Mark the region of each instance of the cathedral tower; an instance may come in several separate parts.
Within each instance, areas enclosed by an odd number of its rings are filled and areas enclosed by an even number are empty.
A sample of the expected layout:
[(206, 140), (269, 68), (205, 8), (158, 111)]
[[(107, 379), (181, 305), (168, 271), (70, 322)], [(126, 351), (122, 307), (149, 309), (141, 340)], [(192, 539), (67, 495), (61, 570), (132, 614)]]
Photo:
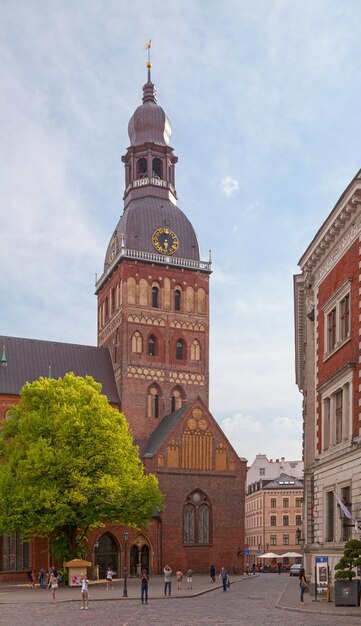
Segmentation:
[(148, 79), (143, 88), (143, 101), (133, 114), (128, 127), (130, 145), (122, 159), (125, 169), (124, 211), (111, 237), (106, 253), (103, 273), (96, 285), (98, 300), (98, 345), (110, 348), (123, 411), (137, 441), (145, 440), (159, 424), (163, 417), (182, 407), (185, 402), (199, 396), (208, 407), (209, 355), (209, 277), (211, 270), (210, 262), (201, 261), (197, 237), (190, 221), (178, 207), (175, 185), (175, 167), (177, 160), (170, 145), (171, 125), (162, 108), (157, 104), (156, 91), (150, 75), (151, 64), (148, 62)]

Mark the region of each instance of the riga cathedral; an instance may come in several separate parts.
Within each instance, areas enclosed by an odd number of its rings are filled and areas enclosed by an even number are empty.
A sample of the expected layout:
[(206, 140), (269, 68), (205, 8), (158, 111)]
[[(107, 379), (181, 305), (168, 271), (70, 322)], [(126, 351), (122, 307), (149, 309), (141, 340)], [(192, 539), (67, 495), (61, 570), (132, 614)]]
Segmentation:
[[(122, 158), (125, 176), (124, 210), (111, 235), (106, 252), (103, 272), (95, 285), (98, 304), (98, 347), (1, 336), (0, 341), (3, 347), (0, 371), (0, 418), (4, 419), (9, 408), (18, 401), (22, 384), (47, 375), (49, 366), (53, 377), (58, 378), (71, 371), (80, 376), (89, 375), (102, 384), (102, 390), (112, 405), (124, 413), (146, 469), (156, 475), (165, 498), (162, 510), (155, 515), (147, 530), (136, 530), (109, 523), (88, 533), (88, 558), (102, 579), (109, 565), (120, 577), (126, 568), (129, 576), (136, 575), (143, 566), (152, 575), (160, 574), (168, 562), (174, 570), (191, 568), (196, 573), (207, 573), (212, 563), (219, 570), (223, 565), (230, 571), (243, 571), (244, 533), (244, 500), (246, 461), (240, 458), (209, 411), (209, 286), (211, 263), (201, 259), (197, 237), (189, 218), (178, 208), (175, 181), (177, 159), (170, 144), (171, 128), (170, 122), (157, 100), (148, 62), (148, 79), (143, 88), (142, 102), (131, 117), (128, 128), (130, 144)], [(51, 552), (46, 541), (37, 539), (24, 544), (15, 536), (5, 535), (0, 538), (0, 579), (21, 578), (30, 564), (36, 570), (50, 565)], [(128, 541), (124, 540), (125, 531), (129, 533)]]

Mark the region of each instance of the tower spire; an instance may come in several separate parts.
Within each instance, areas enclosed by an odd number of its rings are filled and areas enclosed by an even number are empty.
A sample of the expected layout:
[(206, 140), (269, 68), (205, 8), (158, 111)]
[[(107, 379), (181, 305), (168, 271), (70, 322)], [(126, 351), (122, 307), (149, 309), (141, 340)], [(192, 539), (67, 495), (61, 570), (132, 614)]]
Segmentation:
[(148, 56), (148, 60), (146, 64), (146, 66), (148, 69), (148, 82), (151, 82), (151, 72), (150, 72), (152, 65), (150, 58), (151, 41), (151, 39), (149, 39), (147, 43), (146, 41), (145, 48), (147, 50)]

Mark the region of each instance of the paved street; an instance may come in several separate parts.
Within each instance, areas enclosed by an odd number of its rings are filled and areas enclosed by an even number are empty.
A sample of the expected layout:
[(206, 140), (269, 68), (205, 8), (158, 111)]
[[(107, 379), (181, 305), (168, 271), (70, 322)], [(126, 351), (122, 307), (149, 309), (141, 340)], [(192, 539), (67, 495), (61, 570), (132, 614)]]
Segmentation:
[[(226, 594), (218, 587), (209, 592), (198, 596), (161, 598), (150, 599), (148, 605), (142, 606), (136, 598), (122, 599), (116, 594), (108, 593), (108, 600), (94, 600), (97, 594), (95, 589), (91, 589), (92, 600), (88, 611), (80, 610), (80, 591), (76, 590), (78, 600), (60, 601), (52, 606), (47, 601), (49, 595), (47, 591), (38, 591), (47, 595), (37, 602), (36, 597), (27, 595), (33, 592), (27, 588), (22, 592), (12, 591), (11, 595), (0, 592), (0, 602), (7, 595), (6, 603), (0, 605), (0, 626), (40, 626), (44, 625), (61, 626), (199, 626), (207, 625), (226, 626), (289, 626), (293, 624), (300, 626), (344, 626), (359, 626), (361, 619), (361, 609), (351, 609), (355, 616), (346, 616), (350, 609), (336, 608), (321, 602), (314, 604), (310, 596), (306, 595), (306, 604), (301, 612), (298, 596), (298, 581), (287, 576), (265, 575), (235, 582)], [(291, 606), (298, 612), (277, 608), (276, 604)], [(155, 585), (158, 591), (162, 589), (160, 579)], [(198, 582), (196, 576), (194, 582), (196, 587)], [(134, 590), (138, 588), (133, 580)], [(320, 614), (328, 610), (330, 614)], [(26, 601), (31, 597), (32, 601)]]

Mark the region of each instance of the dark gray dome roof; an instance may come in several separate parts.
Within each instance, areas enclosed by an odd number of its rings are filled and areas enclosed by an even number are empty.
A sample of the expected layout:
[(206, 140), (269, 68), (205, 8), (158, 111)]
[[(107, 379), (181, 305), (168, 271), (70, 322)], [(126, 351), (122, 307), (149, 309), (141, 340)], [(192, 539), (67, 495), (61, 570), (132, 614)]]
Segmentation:
[(131, 118), (128, 127), (128, 132), (131, 144), (133, 146), (141, 145), (145, 143), (154, 143), (160, 145), (169, 145), (171, 133), (171, 124), (164, 111), (157, 103), (156, 96), (156, 90), (154, 85), (150, 80), (143, 86), (143, 104), (138, 107)]
[(178, 238), (179, 242), (178, 250), (171, 256), (199, 261), (200, 257), (199, 245), (193, 226), (184, 213), (169, 200), (150, 196), (143, 198), (135, 199), (130, 202), (118, 223), (107, 249), (104, 268), (106, 269), (120, 247), (121, 238), (123, 234), (126, 248), (146, 252), (157, 253), (152, 244), (152, 235), (157, 229), (165, 227), (174, 232)]

